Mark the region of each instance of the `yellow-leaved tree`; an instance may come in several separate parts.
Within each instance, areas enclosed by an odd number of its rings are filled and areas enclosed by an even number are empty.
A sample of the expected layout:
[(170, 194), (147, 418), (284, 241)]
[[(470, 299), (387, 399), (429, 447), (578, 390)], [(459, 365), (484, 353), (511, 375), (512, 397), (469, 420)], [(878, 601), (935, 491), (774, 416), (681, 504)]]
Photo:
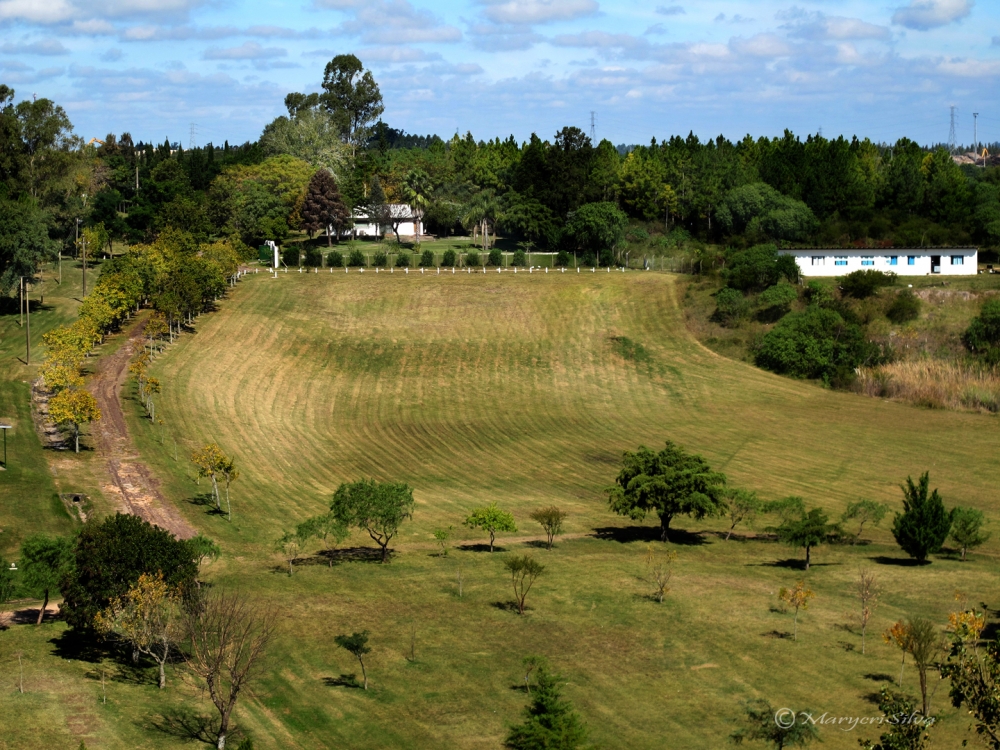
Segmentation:
[(85, 390), (71, 387), (63, 390), (49, 400), (49, 417), (55, 423), (64, 427), (71, 427), (74, 433), (75, 447), (75, 452), (79, 453), (79, 438), (81, 425), (100, 420), (101, 412), (93, 395)]
[(165, 667), (172, 649), (183, 633), (180, 606), (180, 594), (164, 581), (162, 572), (155, 575), (142, 574), (126, 595), (116, 600), (106, 609), (98, 613), (95, 623), (99, 631), (117, 635), (132, 645), (135, 650), (155, 660), (159, 667), (159, 689), (165, 688)]

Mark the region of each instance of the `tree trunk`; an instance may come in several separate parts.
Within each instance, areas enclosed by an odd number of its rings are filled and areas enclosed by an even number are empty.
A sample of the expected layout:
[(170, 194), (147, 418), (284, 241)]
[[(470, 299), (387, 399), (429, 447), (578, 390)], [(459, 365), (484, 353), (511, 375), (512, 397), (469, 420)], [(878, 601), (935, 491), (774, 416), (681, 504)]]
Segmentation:
[(75, 433), (75, 451), (78, 455), (79, 451), (79, 425), (74, 425)]
[(491, 554), (493, 552), (495, 536), (495, 532), (492, 530), (490, 530), (490, 545), (489, 545)]
[(49, 590), (45, 588), (43, 603), (39, 612), (37, 620), (35, 625), (40, 625), (42, 624), (49, 599)]
[(381, 545), (381, 562), (386, 564), (387, 560), (387, 549), (388, 539), (385, 543)]
[(809, 571), (810, 562), (810, 558), (811, 546), (806, 544), (806, 553), (805, 566), (805, 570)]
[(217, 482), (216, 477), (212, 473), (211, 478), (213, 490), (217, 505), (217, 510), (221, 511), (221, 499), (219, 494)]
[(919, 677), (922, 700), (922, 712), (925, 717), (929, 716), (928, 709), (927, 684), (926, 677), (926, 668), (919, 668)]
[(665, 514), (660, 514), (661, 530), (661, 541), (665, 542), (669, 542), (669, 526), (672, 519), (672, 514), (669, 515)]
[(159, 663), (159, 689), (165, 689), (165, 663), (168, 657), (169, 647), (165, 645), (164, 648), (163, 659)]
[(796, 608), (794, 617), (793, 622), (793, 641), (797, 641), (797, 622), (798, 608)]
[(905, 650), (902, 656), (899, 683), (900, 688), (902, 684), (903, 672), (905, 664)]
[(725, 539), (725, 542), (729, 540), (734, 529), (736, 524), (734, 523), (730, 528), (727, 533), (727, 535)]
[(965, 561), (966, 560), (966, 556), (967, 548), (963, 546), (962, 549), (961, 561)]
[(331, 227), (328, 226), (327, 234), (328, 244), (328, 248), (332, 248), (332, 240)]

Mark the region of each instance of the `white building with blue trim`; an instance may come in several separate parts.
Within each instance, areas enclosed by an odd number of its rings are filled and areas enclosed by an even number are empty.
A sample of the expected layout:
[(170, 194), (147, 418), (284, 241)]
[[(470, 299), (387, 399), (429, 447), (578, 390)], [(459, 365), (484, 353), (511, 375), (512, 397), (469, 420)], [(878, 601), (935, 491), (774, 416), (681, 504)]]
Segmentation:
[(875, 270), (894, 273), (900, 276), (943, 275), (976, 275), (978, 270), (978, 247), (929, 248), (881, 248), (877, 249), (837, 248), (781, 249), (778, 253), (790, 255), (795, 258), (801, 274), (806, 277), (826, 277), (841, 276), (859, 270)]

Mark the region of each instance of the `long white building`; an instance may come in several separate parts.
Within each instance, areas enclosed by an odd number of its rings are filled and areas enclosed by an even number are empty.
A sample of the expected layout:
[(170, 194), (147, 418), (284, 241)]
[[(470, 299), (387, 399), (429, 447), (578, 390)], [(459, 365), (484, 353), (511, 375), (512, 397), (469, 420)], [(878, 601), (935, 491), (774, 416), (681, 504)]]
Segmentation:
[(838, 248), (782, 249), (778, 253), (790, 255), (795, 258), (801, 274), (806, 277), (841, 276), (859, 270), (875, 270), (894, 273), (900, 276), (939, 275), (975, 275), (978, 271), (978, 247), (956, 247), (952, 248), (884, 248), (876, 249)]

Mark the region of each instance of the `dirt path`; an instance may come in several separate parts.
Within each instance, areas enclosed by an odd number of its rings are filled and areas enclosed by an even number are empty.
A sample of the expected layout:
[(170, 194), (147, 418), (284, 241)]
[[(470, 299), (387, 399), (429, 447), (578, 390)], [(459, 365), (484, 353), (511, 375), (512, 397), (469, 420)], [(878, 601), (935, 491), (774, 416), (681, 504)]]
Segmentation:
[(108, 495), (117, 497), (123, 511), (136, 515), (174, 534), (179, 538), (189, 538), (198, 533), (159, 491), (158, 483), (147, 466), (141, 462), (130, 437), (121, 404), (121, 391), (128, 375), (128, 365), (133, 354), (141, 348), (142, 323), (138, 321), (128, 333), (128, 340), (114, 355), (101, 359), (89, 387), (101, 409), (101, 420), (96, 423), (94, 431), (99, 453), (106, 462), (110, 482), (102, 488)]

